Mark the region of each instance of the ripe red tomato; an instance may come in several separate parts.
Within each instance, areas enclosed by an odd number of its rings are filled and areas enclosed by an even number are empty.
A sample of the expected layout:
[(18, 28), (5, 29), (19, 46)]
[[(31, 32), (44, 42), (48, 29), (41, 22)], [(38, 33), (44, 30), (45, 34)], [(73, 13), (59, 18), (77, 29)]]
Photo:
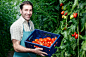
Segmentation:
[(40, 45), (44, 45), (41, 41), (40, 44)]
[(72, 36), (75, 36), (73, 33)]
[(74, 18), (76, 18), (78, 14), (77, 13), (73, 13)]
[(50, 44), (47, 43), (47, 47), (50, 47)]
[(61, 3), (60, 6), (63, 6), (63, 3)]
[(32, 41), (32, 43), (37, 43), (34, 41)]
[(33, 46), (37, 48), (39, 47), (37, 46)]
[(35, 39), (35, 42), (39, 41), (37, 40), (39, 39)]
[(53, 43), (53, 42), (52, 40), (50, 43), (49, 41), (50, 47)]
[(47, 40), (48, 39), (44, 38), (44, 42), (47, 42)]
[(64, 12), (66, 11), (62, 11), (61, 14), (64, 15)]
[(37, 40), (36, 44), (40, 44), (39, 40), (38, 42)]
[(76, 34), (75, 37), (75, 39), (78, 39), (78, 34)]
[(55, 40), (55, 38), (52, 38), (52, 42), (56, 41)]
[(43, 39), (41, 38), (38, 40), (41, 42), (43, 42)]
[(55, 41), (57, 38), (58, 37), (55, 37)]
[(76, 34), (76, 32), (74, 32), (74, 37)]
[(44, 46), (47, 46), (47, 42), (46, 43), (45, 41)]
[(66, 17), (68, 13), (66, 11), (65, 15)]
[(51, 41), (52, 39), (49, 37), (47, 37), (47, 41)]

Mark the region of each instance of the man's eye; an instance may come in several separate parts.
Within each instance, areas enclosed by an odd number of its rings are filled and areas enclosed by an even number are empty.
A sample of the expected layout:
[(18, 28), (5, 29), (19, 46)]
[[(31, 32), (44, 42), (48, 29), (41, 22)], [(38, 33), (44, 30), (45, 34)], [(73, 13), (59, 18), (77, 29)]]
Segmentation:
[(31, 9), (30, 11), (32, 11)]

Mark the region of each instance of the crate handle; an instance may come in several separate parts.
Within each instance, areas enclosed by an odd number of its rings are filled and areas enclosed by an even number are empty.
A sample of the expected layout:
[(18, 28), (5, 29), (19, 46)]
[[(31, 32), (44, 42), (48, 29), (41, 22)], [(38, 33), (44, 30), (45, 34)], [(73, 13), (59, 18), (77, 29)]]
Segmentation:
[(58, 42), (57, 41), (54, 45), (54, 48), (56, 46)]
[(30, 36), (28, 40), (30, 40), (33, 36), (34, 35)]

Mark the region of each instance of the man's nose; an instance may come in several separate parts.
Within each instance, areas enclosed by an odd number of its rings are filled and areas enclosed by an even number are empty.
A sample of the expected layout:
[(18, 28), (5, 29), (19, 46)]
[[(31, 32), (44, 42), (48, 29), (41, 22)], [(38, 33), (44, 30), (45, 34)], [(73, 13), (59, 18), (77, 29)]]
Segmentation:
[(26, 12), (29, 14), (30, 14), (30, 11)]

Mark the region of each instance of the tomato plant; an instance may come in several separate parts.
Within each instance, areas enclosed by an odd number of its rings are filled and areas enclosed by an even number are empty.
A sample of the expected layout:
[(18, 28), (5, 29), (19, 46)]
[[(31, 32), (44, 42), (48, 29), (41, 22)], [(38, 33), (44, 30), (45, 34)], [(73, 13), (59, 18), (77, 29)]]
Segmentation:
[[(86, 36), (85, 37), (86, 33), (84, 31), (86, 31), (86, 25), (85, 27), (86, 21), (86, 17), (85, 19), (86, 13), (85, 9), (86, 9), (86, 8), (83, 8), (86, 6), (86, 3), (83, 3), (86, 1), (73, 0), (69, 2), (67, 1), (69, 0), (66, 0), (62, 1), (64, 0), (59, 0), (60, 4), (63, 3), (64, 3), (64, 6), (60, 6), (61, 10), (60, 13), (61, 11), (61, 16), (62, 20), (60, 22), (59, 28), (60, 27), (57, 31), (60, 31), (56, 33), (58, 33), (63, 35), (64, 36), (61, 42), (61, 43), (60, 47), (55, 47), (58, 49), (56, 53), (57, 54), (53, 54), (53, 57), (57, 56), (58, 57), (86, 57), (86, 53), (85, 55), (86, 50), (84, 45), (86, 44), (86, 38), (85, 40)], [(65, 17), (66, 15), (68, 17), (66, 18)], [(63, 18), (64, 18), (66, 19), (64, 20)], [(66, 30), (63, 29), (66, 28)], [(65, 12), (62, 12), (63, 11)], [(83, 35), (82, 33), (83, 32)]]

